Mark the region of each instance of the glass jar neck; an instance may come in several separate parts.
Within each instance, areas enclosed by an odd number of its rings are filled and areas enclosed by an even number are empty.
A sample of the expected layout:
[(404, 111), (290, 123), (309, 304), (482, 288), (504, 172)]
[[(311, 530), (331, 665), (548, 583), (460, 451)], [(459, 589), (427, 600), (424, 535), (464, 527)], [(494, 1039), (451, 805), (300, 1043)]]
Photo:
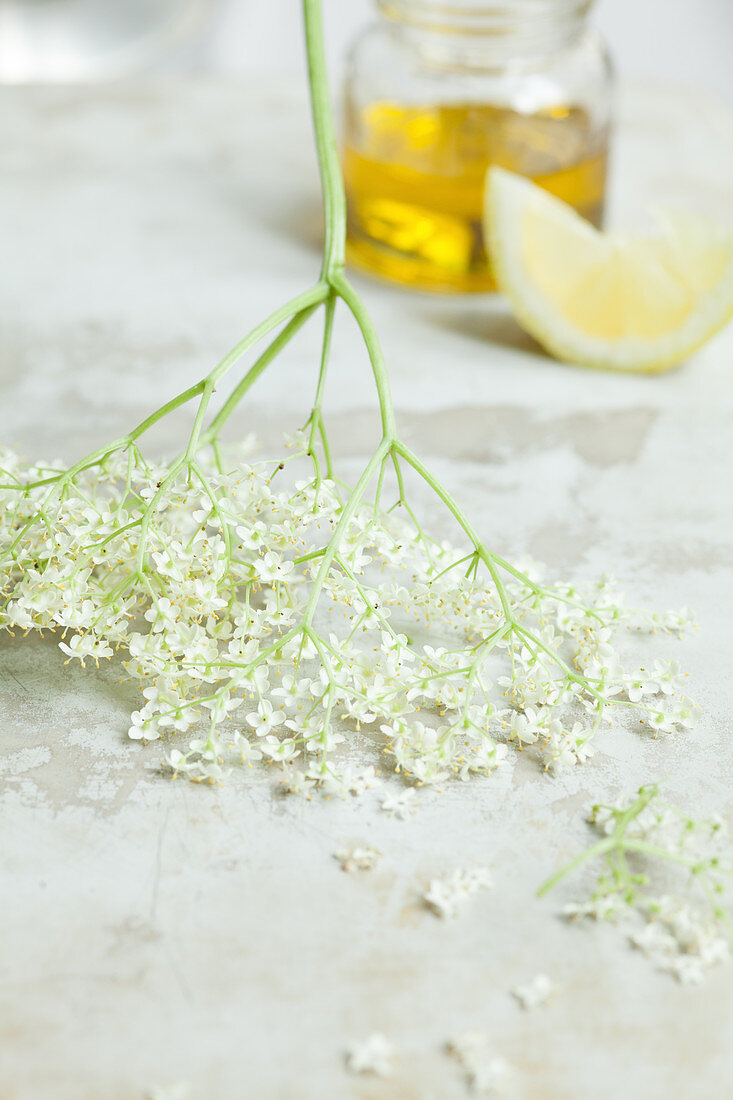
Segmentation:
[(546, 57), (572, 44), (581, 34), (593, 0), (376, 0), (380, 13), (412, 39), (426, 58), (450, 67), (491, 68)]

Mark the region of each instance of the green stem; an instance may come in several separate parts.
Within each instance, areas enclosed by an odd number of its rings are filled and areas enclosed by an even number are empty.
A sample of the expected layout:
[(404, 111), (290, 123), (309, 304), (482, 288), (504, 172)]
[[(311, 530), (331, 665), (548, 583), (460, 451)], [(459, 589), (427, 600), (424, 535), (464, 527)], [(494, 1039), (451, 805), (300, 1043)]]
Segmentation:
[[(640, 842), (625, 839), (626, 829), (636, 819), (659, 792), (659, 783), (652, 783), (640, 788), (638, 798), (622, 813), (618, 816), (613, 833), (585, 851), (556, 873), (541, 886), (537, 892), (537, 896), (542, 896), (550, 890), (560, 881), (586, 861), (617, 849), (646, 850), (639, 847)], [(645, 846), (648, 853), (651, 846)]]
[(205, 378), (177, 396), (140, 422), (127, 436), (125, 442), (134, 442), (150, 429), (160, 419), (203, 392), (205, 384)]
[(616, 836), (611, 836), (602, 840), (582, 853), (548, 879), (543, 884), (537, 891), (537, 896), (542, 897), (552, 889), (562, 880), (587, 861), (611, 851), (618, 843)]
[(351, 495), (344, 505), (338, 522), (321, 559), (320, 566), (313, 583), (313, 588), (303, 618), (304, 628), (310, 628), (324, 582), (340, 544), (341, 539), (351, 518), (362, 499), (369, 483), (377, 471), (380, 464), (389, 447), (389, 441), (383, 440), (366, 466)]
[(337, 150), (337, 141), (330, 101), (323, 36), (320, 0), (303, 0), (306, 45), (311, 105), (323, 199), (325, 237), (321, 278), (330, 282), (335, 274), (344, 268), (346, 226), (346, 199)]
[(200, 442), (202, 446), (213, 442), (217, 439), (223, 425), (229, 418), (243, 397), (272, 361), (307, 321), (317, 307), (317, 303), (306, 307), (293, 316), (235, 387), (220, 410), (212, 420), (207, 430), (202, 434)]
[(298, 313), (312, 305), (317, 305), (324, 301), (328, 293), (327, 283), (319, 281), (315, 286), (292, 299), (271, 314), (240, 340), (210, 373), (205, 381), (210, 381), (215, 385), (243, 355), (246, 351), (279, 325), (287, 321)]
[(397, 439), (397, 433), (389, 380), (383, 353), (376, 329), (360, 297), (342, 274), (336, 274), (332, 279), (332, 284), (352, 314), (358, 325), (365, 343), (369, 357), (379, 401), (383, 435), (385, 439), (391, 441)]
[(310, 416), (306, 426), (310, 425), (308, 444), (308, 450), (315, 468), (317, 480), (320, 484), (319, 466), (315, 450), (316, 433), (320, 436), (326, 467), (326, 477), (333, 479), (333, 467), (329, 444), (322, 413), (322, 406), (330, 352), (335, 312), (338, 296), (335, 290), (331, 289), (325, 303), (325, 315), (320, 364), (316, 392)]
[(324, 330), (320, 366), (315, 397), (312, 410), (320, 414), (322, 410), (323, 397), (325, 388), (325, 383), (330, 352), (337, 295), (335, 291), (331, 290), (326, 301), (325, 308)]
[(477, 554), (487, 567), (499, 597), (506, 621), (514, 625), (514, 619), (504, 585), (499, 575), (494, 557), (486, 548), (465, 514), (453, 498), (424, 465), (401, 441), (396, 440), (393, 445), (393, 450), (405, 460), (427, 483), (444, 503), (474, 545)]

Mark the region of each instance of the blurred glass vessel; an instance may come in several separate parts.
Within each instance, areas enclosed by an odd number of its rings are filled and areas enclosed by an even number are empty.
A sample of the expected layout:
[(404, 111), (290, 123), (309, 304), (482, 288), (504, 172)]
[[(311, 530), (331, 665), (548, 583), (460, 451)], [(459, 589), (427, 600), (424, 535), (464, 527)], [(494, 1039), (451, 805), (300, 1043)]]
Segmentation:
[(357, 40), (350, 55), (346, 79), (343, 160), (348, 202), (348, 256), (357, 265), (382, 276), (422, 288), (444, 291), (485, 291), (495, 288), (482, 231), (483, 192), (487, 168), (495, 163), (529, 177), (568, 202), (597, 226), (603, 215), (611, 102), (611, 69), (603, 42), (585, 23), (591, 0), (376, 0), (382, 18)]
[(37, 82), (70, 82), (112, 78), (137, 69), (154, 59), (191, 26), (208, 4), (208, 0), (0, 0), (0, 82), (16, 83)]

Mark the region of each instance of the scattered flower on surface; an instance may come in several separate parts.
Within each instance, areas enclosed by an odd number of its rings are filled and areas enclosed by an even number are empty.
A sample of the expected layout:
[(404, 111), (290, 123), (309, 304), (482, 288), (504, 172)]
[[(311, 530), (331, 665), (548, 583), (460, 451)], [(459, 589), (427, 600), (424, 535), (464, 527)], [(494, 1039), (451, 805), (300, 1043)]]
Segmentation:
[(469, 1032), (450, 1040), (447, 1046), (448, 1053), (456, 1059), (465, 1071), (468, 1084), (476, 1094), (486, 1096), (505, 1096), (511, 1084), (514, 1074), (513, 1067), (504, 1059), (493, 1053), (489, 1037), (479, 1032)]
[(342, 870), (348, 873), (359, 871), (366, 871), (374, 869), (381, 857), (381, 852), (372, 846), (339, 849), (334, 854), (334, 858), (339, 861)]
[(457, 916), (469, 897), (481, 889), (490, 888), (493, 884), (491, 873), (487, 867), (477, 867), (467, 870), (458, 869), (447, 877), (431, 880), (428, 890), (424, 892), (423, 899), (426, 905), (436, 915), (442, 918), (451, 918)]
[(568, 904), (563, 909), (565, 916), (632, 921), (637, 925), (629, 934), (629, 942), (660, 968), (684, 983), (700, 982), (708, 968), (731, 957), (731, 919), (724, 902), (725, 889), (733, 872), (733, 861), (725, 824), (721, 818), (694, 819), (661, 798), (659, 783), (642, 786), (635, 796), (623, 798), (612, 804), (595, 804), (588, 819), (603, 838), (547, 882), (540, 892), (545, 892), (570, 871), (596, 856), (604, 862), (593, 895), (586, 901)]
[(373, 1033), (363, 1041), (352, 1044), (346, 1051), (346, 1066), (349, 1072), (356, 1074), (371, 1074), (382, 1077), (390, 1076), (392, 1072), (392, 1060), (396, 1052), (391, 1043), (380, 1033)]
[(418, 808), (418, 801), (416, 792), (414, 788), (408, 788), (397, 795), (389, 797), (381, 802), (381, 808), (391, 816), (395, 816), (401, 820), (407, 820), (409, 816), (417, 812)]
[(528, 982), (513, 989), (512, 993), (523, 1009), (530, 1010), (547, 1004), (549, 1000), (557, 991), (556, 986), (548, 976), (542, 973), (538, 974)]

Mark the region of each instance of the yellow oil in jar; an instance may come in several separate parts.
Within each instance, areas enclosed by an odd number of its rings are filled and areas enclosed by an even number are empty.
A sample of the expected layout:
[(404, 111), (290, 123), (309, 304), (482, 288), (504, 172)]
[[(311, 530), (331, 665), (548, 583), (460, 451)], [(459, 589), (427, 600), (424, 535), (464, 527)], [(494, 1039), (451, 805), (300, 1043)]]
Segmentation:
[(382, 101), (360, 111), (348, 104), (343, 162), (348, 208), (347, 258), (357, 266), (384, 277), (420, 288), (451, 292), (488, 291), (495, 288), (481, 226), (485, 178), (489, 165), (496, 164), (529, 177), (568, 203), (595, 225), (600, 225), (603, 211), (607, 155), (606, 139), (591, 134), (587, 114), (577, 107), (563, 107), (529, 115), (485, 104), (407, 106)]

